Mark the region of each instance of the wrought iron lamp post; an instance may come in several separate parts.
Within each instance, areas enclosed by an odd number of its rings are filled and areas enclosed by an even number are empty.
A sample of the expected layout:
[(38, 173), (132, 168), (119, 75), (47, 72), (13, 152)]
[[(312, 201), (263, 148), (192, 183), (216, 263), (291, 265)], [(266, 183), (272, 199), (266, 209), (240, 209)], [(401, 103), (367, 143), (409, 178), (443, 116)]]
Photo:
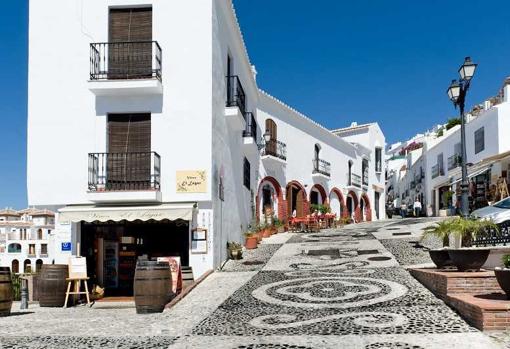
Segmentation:
[(463, 217), (467, 218), (469, 215), (469, 201), (468, 196), (469, 190), (469, 186), (467, 170), (467, 161), (466, 138), (465, 124), (466, 124), (464, 112), (466, 94), (469, 89), (471, 80), (473, 78), (477, 65), (471, 61), (471, 57), (466, 57), (464, 63), (458, 70), (460, 77), (459, 81), (453, 80), (448, 89), (447, 92), (450, 99), (453, 103), (455, 107), (459, 107), (461, 122), (461, 165), (462, 169), (461, 192), (462, 193), (461, 200), (461, 212)]
[(263, 133), (262, 141), (258, 146), (259, 149), (263, 149), (266, 145), (268, 143), (271, 141), (271, 132), (270, 134), (269, 130), (266, 130), (264, 134)]

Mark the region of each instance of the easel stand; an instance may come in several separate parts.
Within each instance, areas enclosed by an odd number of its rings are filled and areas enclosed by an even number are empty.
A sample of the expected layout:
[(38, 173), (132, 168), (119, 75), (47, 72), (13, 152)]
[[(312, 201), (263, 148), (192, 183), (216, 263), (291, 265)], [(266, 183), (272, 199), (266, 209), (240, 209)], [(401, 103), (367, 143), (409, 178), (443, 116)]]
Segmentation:
[[(80, 295), (85, 294), (86, 296), (87, 301), (87, 305), (91, 305), (88, 288), (87, 281), (90, 279), (87, 277), (85, 278), (67, 278), (66, 281), (68, 282), (65, 300), (64, 307), (65, 308), (67, 308), (68, 301), (69, 295)], [(80, 292), (82, 280), (84, 284), (85, 291), (81, 291)], [(74, 291), (71, 292), (71, 285), (74, 284)]]

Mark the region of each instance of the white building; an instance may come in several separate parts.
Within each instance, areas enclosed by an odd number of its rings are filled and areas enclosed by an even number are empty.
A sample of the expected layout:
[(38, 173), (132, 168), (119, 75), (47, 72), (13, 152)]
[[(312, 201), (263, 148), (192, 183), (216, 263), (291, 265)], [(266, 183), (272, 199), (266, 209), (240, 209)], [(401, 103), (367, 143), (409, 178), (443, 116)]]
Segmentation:
[[(369, 129), (378, 130), (377, 145), (368, 138), (347, 140), (331, 132), (259, 89), (230, 0), (192, 2), (188, 1), (128, 0), (55, 0), (50, 3), (30, 2), (29, 30), (28, 181), (29, 204), (39, 208), (58, 209), (55, 247), (60, 250), (55, 262), (64, 264), (71, 254), (87, 256), (89, 274), (93, 281), (105, 286), (108, 294), (129, 294), (136, 257), (180, 256), (182, 265), (191, 266), (196, 278), (226, 259), (226, 241), (243, 241), (243, 234), (254, 219), (260, 219), (267, 208), (284, 221), (293, 213), (307, 215), (311, 203), (329, 203), (338, 216), (351, 214), (359, 220), (385, 216), (383, 203), (372, 213), (377, 191), (381, 204), (385, 201), (381, 174), (385, 172), (384, 163), (376, 163), (374, 151), (385, 146), (383, 134), (374, 123)], [(54, 153), (59, 162), (50, 171), (44, 155)], [(53, 42), (65, 43), (64, 51), (46, 43), (50, 37)], [(62, 14), (48, 22), (47, 17), (57, 11)], [(368, 173), (367, 181), (361, 182), (363, 168)]]
[[(468, 174), (470, 181), (470, 203), (471, 209), (487, 205), (493, 198), (495, 184), (503, 179), (510, 183), (510, 162), (505, 154), (510, 150), (510, 140), (507, 135), (510, 128), (510, 80), (507, 79), (500, 93), (467, 113), (466, 136), (466, 144), (468, 168)], [(423, 208), (433, 215), (447, 214), (439, 211), (458, 207), (457, 202), (460, 198), (460, 189), (461, 171), (460, 167), (461, 155), (460, 124), (447, 130), (444, 126), (435, 128), (435, 132), (429, 133), (429, 137), (422, 139), (423, 145), (422, 149), (408, 153), (406, 158), (408, 162), (403, 176), (396, 175), (391, 181), (398, 183), (392, 188), (400, 188), (396, 192), (404, 199), (412, 202), (417, 197), (423, 199)], [(420, 169), (424, 170), (419, 191), (412, 187), (417, 172), (422, 173)]]
[(29, 208), (24, 210), (18, 211), (7, 209), (0, 211), (0, 266), (10, 267), (13, 272), (27, 272), (39, 270), (41, 265), (52, 263), (54, 257), (53, 250), (52, 233), (54, 230), (54, 213), (47, 210), (40, 210)]

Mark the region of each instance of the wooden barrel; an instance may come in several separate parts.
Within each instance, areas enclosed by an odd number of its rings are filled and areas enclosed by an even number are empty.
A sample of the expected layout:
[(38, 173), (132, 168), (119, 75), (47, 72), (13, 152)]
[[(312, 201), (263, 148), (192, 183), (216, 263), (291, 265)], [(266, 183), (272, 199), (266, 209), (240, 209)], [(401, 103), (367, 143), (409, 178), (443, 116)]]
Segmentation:
[(66, 279), (68, 276), (68, 266), (63, 264), (43, 264), (41, 270), (38, 282), (38, 289), (39, 303), (41, 307), (62, 307), (64, 304), (67, 285)]
[(10, 315), (12, 303), (13, 303), (13, 289), (11, 275), (9, 267), (0, 267), (0, 316), (6, 316)]
[(171, 299), (173, 295), (171, 286), (172, 282), (170, 267), (168, 263), (160, 263), (153, 261), (148, 261), (138, 261), (135, 272), (134, 283), (134, 296), (137, 314), (158, 313), (163, 311), (165, 306)]

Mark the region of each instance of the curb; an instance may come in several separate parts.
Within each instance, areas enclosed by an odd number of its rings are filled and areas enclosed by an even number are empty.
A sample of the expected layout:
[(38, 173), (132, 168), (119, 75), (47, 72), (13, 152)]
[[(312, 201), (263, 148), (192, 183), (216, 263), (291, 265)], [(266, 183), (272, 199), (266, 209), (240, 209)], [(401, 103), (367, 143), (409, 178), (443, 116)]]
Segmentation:
[(199, 278), (191, 285), (183, 291), (169, 303), (165, 306), (165, 310), (167, 310), (173, 307), (177, 304), (185, 297), (197, 286), (202, 282), (215, 271), (211, 269), (205, 273)]

